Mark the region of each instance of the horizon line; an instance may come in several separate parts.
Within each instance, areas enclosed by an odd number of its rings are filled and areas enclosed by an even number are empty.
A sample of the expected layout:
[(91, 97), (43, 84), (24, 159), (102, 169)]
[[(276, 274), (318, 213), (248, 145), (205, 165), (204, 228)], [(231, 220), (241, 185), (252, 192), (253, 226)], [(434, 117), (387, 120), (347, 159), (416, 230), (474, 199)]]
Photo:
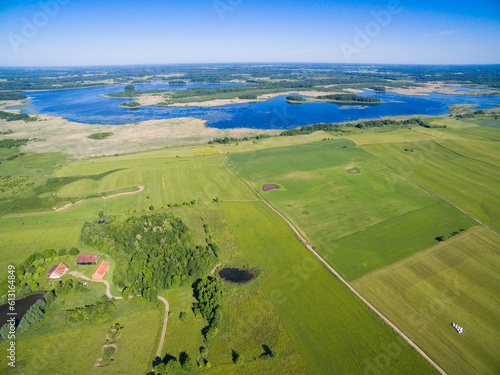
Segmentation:
[(35, 65), (7, 66), (0, 65), (0, 69), (16, 69), (57, 68), (85, 68), (108, 67), (128, 67), (151, 66), (168, 66), (191, 65), (308, 65), (335, 65), (358, 66), (365, 66), (369, 65), (378, 66), (462, 66), (466, 67), (477, 66), (500, 66), (500, 62), (496, 63), (471, 63), (467, 64), (459, 63), (365, 63), (357, 62), (359, 63), (329, 62), (188, 62), (184, 63), (148, 63), (126, 64), (110, 64), (72, 65)]

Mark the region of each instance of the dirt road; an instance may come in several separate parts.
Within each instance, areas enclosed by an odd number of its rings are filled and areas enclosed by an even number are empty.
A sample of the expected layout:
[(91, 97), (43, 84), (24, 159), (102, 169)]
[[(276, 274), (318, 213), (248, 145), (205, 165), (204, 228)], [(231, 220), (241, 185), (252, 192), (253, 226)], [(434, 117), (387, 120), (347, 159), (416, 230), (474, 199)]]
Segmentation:
[[(165, 306), (165, 311), (164, 315), (162, 331), (158, 348), (156, 355), (156, 358), (161, 358), (167, 328), (169, 309), (169, 304), (167, 300), (163, 297), (157, 296), (158, 300), (160, 300)], [(106, 288), (106, 294), (108, 298), (117, 300), (121, 300), (124, 298), (121, 296), (115, 296), (111, 294), (109, 281), (105, 280), (94, 280), (87, 277), (81, 273), (74, 271), (68, 273), (73, 276), (77, 277), (81, 279), (93, 282), (99, 282), (104, 284)], [(151, 371), (154, 373), (154, 370)]]

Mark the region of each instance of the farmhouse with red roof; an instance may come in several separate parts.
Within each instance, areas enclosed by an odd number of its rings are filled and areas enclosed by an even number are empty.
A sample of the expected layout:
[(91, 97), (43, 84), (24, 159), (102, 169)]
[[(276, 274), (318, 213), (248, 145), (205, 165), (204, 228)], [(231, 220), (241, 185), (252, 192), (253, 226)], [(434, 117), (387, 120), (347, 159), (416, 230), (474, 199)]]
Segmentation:
[(95, 271), (92, 276), (92, 279), (96, 280), (100, 280), (103, 279), (104, 276), (109, 267), (109, 265), (106, 261), (102, 261), (99, 265)]
[(66, 264), (62, 263), (58, 264), (60, 265), (56, 265), (51, 268), (46, 275), (48, 278), (52, 279), (56, 279), (61, 277), (68, 271), (68, 267)]

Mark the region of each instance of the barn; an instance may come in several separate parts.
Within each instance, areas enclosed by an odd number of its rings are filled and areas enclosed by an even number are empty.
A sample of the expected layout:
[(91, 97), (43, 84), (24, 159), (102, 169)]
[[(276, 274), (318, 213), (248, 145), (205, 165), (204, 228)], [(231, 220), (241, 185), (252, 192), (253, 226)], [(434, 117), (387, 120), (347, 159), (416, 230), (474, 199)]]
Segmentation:
[(100, 257), (100, 255), (94, 254), (81, 254), (83, 255), (78, 255), (76, 263), (79, 265), (87, 265), (96, 264)]
[(109, 267), (109, 265), (106, 261), (102, 261), (96, 269), (92, 276), (92, 279), (97, 280), (102, 280), (105, 274)]
[(61, 277), (68, 271), (68, 267), (66, 264), (62, 263), (58, 264), (60, 265), (55, 265), (50, 269), (46, 275), (49, 279), (57, 279)]

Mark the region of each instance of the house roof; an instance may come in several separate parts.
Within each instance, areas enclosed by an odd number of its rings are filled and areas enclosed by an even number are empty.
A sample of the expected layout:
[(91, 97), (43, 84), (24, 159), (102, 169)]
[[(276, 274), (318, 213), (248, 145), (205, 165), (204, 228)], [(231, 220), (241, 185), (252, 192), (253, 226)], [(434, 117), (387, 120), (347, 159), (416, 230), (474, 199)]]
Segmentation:
[(47, 276), (50, 276), (55, 270), (58, 266), (59, 265), (54, 265), (54, 267), (53, 265), (47, 273)]
[(62, 263), (59, 263), (61, 264), (52, 267), (47, 274), (47, 276), (53, 278), (57, 278), (63, 276), (66, 272), (68, 268), (66, 264)]
[(100, 256), (101, 255), (93, 254), (81, 254), (83, 255), (78, 255), (77, 259), (77, 263), (96, 263), (98, 260)]
[(105, 273), (108, 269), (110, 264), (105, 261), (102, 261), (96, 269), (92, 276), (93, 279), (102, 279)]

